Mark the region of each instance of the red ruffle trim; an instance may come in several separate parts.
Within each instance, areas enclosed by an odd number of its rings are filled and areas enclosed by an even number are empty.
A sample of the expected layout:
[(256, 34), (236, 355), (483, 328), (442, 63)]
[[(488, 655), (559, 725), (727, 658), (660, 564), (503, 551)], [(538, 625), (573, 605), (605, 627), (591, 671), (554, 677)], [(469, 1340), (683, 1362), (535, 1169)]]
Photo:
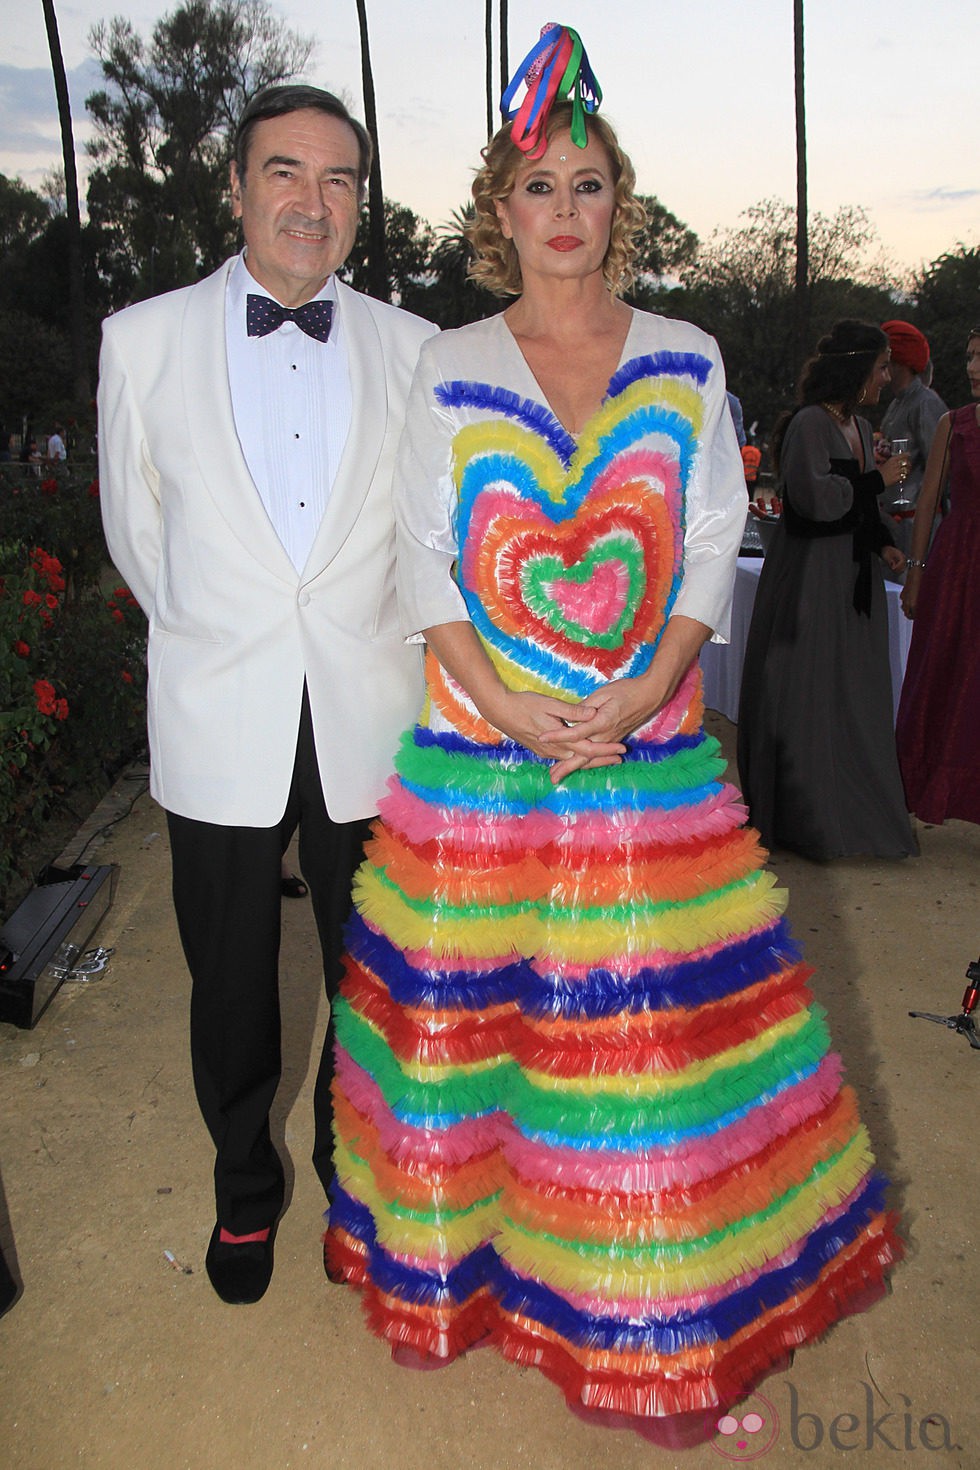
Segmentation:
[[(895, 1216), (883, 1217), (884, 1235), (868, 1236), (858, 1250), (831, 1264), (815, 1285), (738, 1335), (727, 1350), (722, 1344), (708, 1374), (689, 1374), (687, 1384), (681, 1376), (652, 1373), (641, 1377), (588, 1368), (568, 1351), (509, 1320), (504, 1327), (502, 1352), (519, 1365), (537, 1367), (561, 1389), (569, 1407), (583, 1418), (604, 1426), (630, 1428), (653, 1443), (673, 1447), (690, 1447), (713, 1435), (718, 1418), (749, 1395), (763, 1379), (785, 1368), (796, 1348), (814, 1342), (841, 1319), (867, 1310), (887, 1293), (886, 1272), (902, 1255), (902, 1247), (894, 1234)], [(637, 1415), (627, 1406), (640, 1386), (654, 1390), (665, 1410), (655, 1415)], [(702, 1407), (691, 1408), (693, 1397), (701, 1398)], [(702, 1405), (708, 1393), (715, 1401), (709, 1406)], [(594, 1402), (582, 1404), (585, 1392)]]
[(680, 1008), (660, 1013), (641, 1012), (615, 1018), (615, 1023), (594, 1025), (585, 1040), (570, 1027), (544, 1021), (531, 1025), (509, 1005), (486, 1012), (440, 1012), (404, 1007), (393, 1000), (383, 982), (353, 960), (348, 959), (343, 994), (353, 1010), (380, 1032), (399, 1063), (458, 1067), (496, 1058), (516, 1060), (520, 1066), (562, 1078), (621, 1073), (647, 1073), (653, 1068), (675, 1071), (724, 1053), (801, 1012), (814, 998), (806, 983), (813, 971), (797, 963), (733, 996), (692, 1009)]
[(344, 1281), (360, 1291), (365, 1316), (372, 1333), (391, 1344), (393, 1358), (399, 1365), (425, 1369), (446, 1366), (464, 1353), (477, 1347), (494, 1345), (502, 1348), (504, 1332), (496, 1302), (487, 1288), (483, 1288), (465, 1303), (442, 1309), (407, 1303), (381, 1291), (368, 1276), (366, 1253), (362, 1244), (341, 1229), (331, 1227), (324, 1236), (324, 1259), (332, 1280)]
[[(393, 854), (407, 853), (418, 860), (420, 873), (428, 880), (419, 892), (431, 892), (433, 870), (471, 871), (482, 876), (512, 869), (515, 863), (514, 852), (474, 849), (461, 839), (460, 831), (450, 825), (437, 837), (416, 839), (404, 833), (396, 834), (391, 825), (378, 828), (364, 847), (367, 860), (378, 867), (387, 867)], [(694, 852), (708, 862), (717, 855), (737, 850), (754, 867), (761, 867), (765, 853), (753, 828), (733, 827), (721, 832), (689, 836), (685, 841), (684, 856)], [(538, 864), (549, 873), (558, 870), (590, 872), (597, 853), (591, 843), (575, 843), (566, 832), (562, 839), (543, 842), (532, 850)], [(676, 859), (678, 850), (676, 833), (666, 836), (654, 829), (646, 833), (629, 828), (620, 847), (631, 863)], [(615, 861), (616, 849), (606, 846), (600, 851), (603, 863)]]
[[(690, 1448), (713, 1437), (719, 1417), (749, 1395), (766, 1376), (785, 1370), (796, 1348), (816, 1340), (838, 1321), (868, 1309), (887, 1292), (886, 1272), (903, 1254), (893, 1214), (877, 1218), (872, 1231), (851, 1251), (834, 1259), (813, 1286), (743, 1330), (728, 1344), (720, 1344), (707, 1372), (683, 1366), (683, 1355), (662, 1357), (660, 1367), (634, 1374), (589, 1365), (573, 1350), (503, 1314), (491, 1294), (482, 1291), (465, 1303), (443, 1312), (394, 1300), (369, 1280), (364, 1246), (337, 1228), (324, 1235), (325, 1258), (332, 1271), (360, 1290), (370, 1330), (390, 1343), (397, 1362), (399, 1346), (409, 1348), (418, 1368), (449, 1363), (473, 1346), (493, 1345), (517, 1365), (537, 1367), (560, 1388), (571, 1410), (583, 1420), (602, 1427), (630, 1429), (658, 1447)], [(654, 1394), (663, 1411), (644, 1415), (632, 1412), (638, 1395)]]

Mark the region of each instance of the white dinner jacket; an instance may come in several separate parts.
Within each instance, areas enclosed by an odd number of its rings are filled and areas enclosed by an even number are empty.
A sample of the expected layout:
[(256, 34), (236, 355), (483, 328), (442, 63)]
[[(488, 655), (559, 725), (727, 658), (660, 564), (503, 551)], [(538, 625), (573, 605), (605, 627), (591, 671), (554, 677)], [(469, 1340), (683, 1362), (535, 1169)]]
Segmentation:
[(391, 474), (410, 381), (421, 344), (436, 328), (409, 314), (337, 285), (354, 400), (349, 437), (306, 568), (296, 572), (267, 515), (237, 439), (227, 373), (224, 316), (228, 263), (199, 284), (130, 307), (104, 322), (99, 393), (100, 494), (110, 554), (149, 618), (148, 707), (152, 794), (168, 812), (222, 825), (273, 826), (283, 814), (292, 775), (304, 679), (308, 684), (323, 790), (330, 815), (339, 822), (372, 815), (390, 773), (399, 737), (418, 715), (422, 701), (421, 653), (400, 635), (395, 593)]

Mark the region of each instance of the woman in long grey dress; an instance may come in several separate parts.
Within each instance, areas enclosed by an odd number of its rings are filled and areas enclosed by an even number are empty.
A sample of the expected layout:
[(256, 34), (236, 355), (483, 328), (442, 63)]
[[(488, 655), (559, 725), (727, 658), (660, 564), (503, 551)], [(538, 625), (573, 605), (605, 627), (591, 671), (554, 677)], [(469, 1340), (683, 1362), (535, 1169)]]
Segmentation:
[(777, 429), (774, 441), (784, 510), (762, 570), (746, 651), (739, 712), (738, 765), (751, 820), (767, 846), (789, 848), (818, 861), (862, 853), (896, 859), (917, 852), (897, 764), (887, 643), (887, 608), (880, 563), (900, 572), (905, 565), (879, 510), (876, 496), (906, 473), (908, 456), (895, 456), (875, 468), (870, 425), (854, 411), (875, 403), (888, 378), (888, 339), (876, 326), (847, 320), (835, 324), (803, 371), (797, 408)]

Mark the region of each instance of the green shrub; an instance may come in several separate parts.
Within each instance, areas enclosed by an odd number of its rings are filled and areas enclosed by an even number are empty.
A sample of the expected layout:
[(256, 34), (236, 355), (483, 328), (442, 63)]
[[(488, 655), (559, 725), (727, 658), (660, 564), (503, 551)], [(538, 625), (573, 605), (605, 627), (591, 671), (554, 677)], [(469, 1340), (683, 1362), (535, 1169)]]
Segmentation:
[(70, 467), (40, 468), (0, 464), (0, 844), (0, 912), (6, 912), (6, 900), (31, 877), (24, 853), (43, 822), (62, 808), (73, 792), (104, 789), (145, 740), (145, 618), (126, 587), (114, 587), (101, 526), (97, 483), (92, 473)]

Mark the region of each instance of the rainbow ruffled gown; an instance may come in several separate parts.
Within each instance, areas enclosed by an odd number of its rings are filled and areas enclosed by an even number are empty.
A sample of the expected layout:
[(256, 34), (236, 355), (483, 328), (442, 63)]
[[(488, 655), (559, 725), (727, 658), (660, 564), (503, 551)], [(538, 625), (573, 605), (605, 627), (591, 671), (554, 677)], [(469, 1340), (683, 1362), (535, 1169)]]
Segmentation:
[[(336, 1172), (326, 1250), (332, 1271), (362, 1289), (371, 1326), (393, 1344), (444, 1361), (487, 1338), (512, 1360), (543, 1369), (578, 1412), (677, 1446), (709, 1437), (719, 1416), (798, 1346), (877, 1295), (898, 1249), (865, 1133), (782, 914), (784, 906), (713, 739), (703, 732), (699, 670), (692, 669), (668, 707), (632, 739), (624, 762), (551, 785), (548, 764), (487, 726), (429, 655), (427, 709), (402, 744), (396, 776), (356, 885), (346, 978), (337, 1005)], [(697, 450), (709, 362), (694, 354), (664, 353), (633, 359), (613, 379), (605, 405), (576, 445), (540, 405), (472, 380), (440, 383), (440, 407), (468, 411), (451, 447), (458, 500), (458, 581), (471, 619), (506, 683), (570, 697), (645, 668), (681, 583), (686, 481)]]

